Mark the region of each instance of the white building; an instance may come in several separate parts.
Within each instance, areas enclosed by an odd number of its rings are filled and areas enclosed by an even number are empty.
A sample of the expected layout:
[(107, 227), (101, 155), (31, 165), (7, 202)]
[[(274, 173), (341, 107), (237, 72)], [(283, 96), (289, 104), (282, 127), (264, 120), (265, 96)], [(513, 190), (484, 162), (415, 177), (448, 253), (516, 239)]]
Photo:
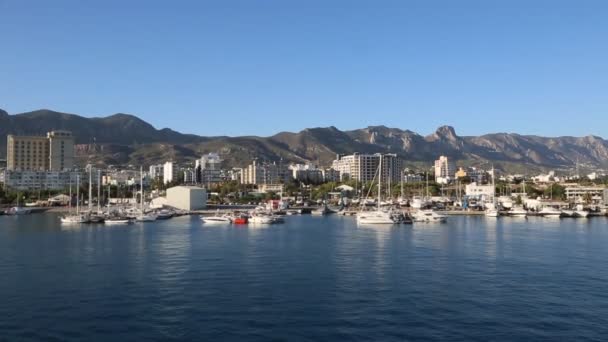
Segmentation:
[(603, 200), (605, 192), (607, 191), (607, 188), (598, 186), (592, 187), (575, 186), (573, 187), (566, 187), (565, 190), (566, 198), (569, 200), (583, 201), (584, 199), (588, 198), (596, 202)]
[(149, 174), (151, 179), (158, 179), (163, 178), (164, 167), (163, 164), (157, 164), (155, 165), (151, 165), (149, 168)]
[(449, 183), (453, 178), (455, 174), (455, 166), (453, 162), (449, 160), (447, 156), (440, 156), (438, 160), (435, 161), (434, 165), (435, 179), (436, 183), (445, 184)]
[(324, 179), (323, 171), (315, 166), (310, 164), (291, 164), (288, 168), (291, 172), (291, 177), (296, 180), (302, 182), (306, 184), (318, 184), (323, 183)]
[(215, 183), (221, 182), (223, 180), (222, 178), (221, 163), (222, 161), (218, 153), (210, 153), (203, 156), (199, 159), (195, 161), (196, 178), (196, 182), (204, 184)]
[[(0, 176), (0, 181), (4, 186), (6, 188), (17, 190), (60, 190), (67, 189), (72, 184), (75, 188), (77, 175), (80, 175), (80, 185), (88, 183), (88, 174), (72, 171), (35, 171), (31, 170), (17, 171), (4, 170)], [(94, 184), (97, 184), (97, 177), (95, 172), (92, 180)]]
[(164, 163), (163, 168), (163, 183), (166, 184), (177, 180), (178, 173), (178, 169), (177, 164), (171, 161)]
[(206, 208), (207, 198), (207, 193), (205, 189), (193, 186), (178, 186), (167, 189), (166, 194), (166, 204), (172, 207), (184, 210), (198, 210)]
[(286, 169), (283, 169), (282, 165), (278, 165), (275, 163), (269, 163), (259, 164), (257, 160), (253, 160), (252, 164), (241, 170), (241, 184), (252, 184), (256, 185), (263, 184), (278, 184), (287, 180), (289, 176)]
[(465, 186), (465, 193), (467, 196), (481, 199), (482, 198), (490, 198), (494, 195), (495, 191), (494, 186), (490, 184), (488, 185), (480, 185), (476, 183), (470, 183)]
[(387, 182), (389, 179), (395, 183), (400, 181), (401, 163), (395, 154), (362, 154), (357, 153), (350, 155), (338, 155), (331, 168), (339, 172), (341, 180), (357, 180), (363, 182), (373, 181), (376, 175), (380, 160), (382, 157), (382, 182)]

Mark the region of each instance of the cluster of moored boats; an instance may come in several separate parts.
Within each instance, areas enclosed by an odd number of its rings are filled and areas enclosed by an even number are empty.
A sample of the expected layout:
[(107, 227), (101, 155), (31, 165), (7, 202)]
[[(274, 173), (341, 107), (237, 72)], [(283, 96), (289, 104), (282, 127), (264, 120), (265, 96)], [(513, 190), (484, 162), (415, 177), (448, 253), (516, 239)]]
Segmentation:
[(296, 211), (275, 212), (268, 210), (255, 210), (250, 212), (236, 212), (225, 214), (220, 214), (219, 211), (214, 215), (210, 216), (201, 216), (201, 220), (206, 224), (271, 224), (284, 223), (284, 215), (294, 215)]
[(60, 222), (67, 224), (97, 223), (114, 224), (127, 224), (135, 222), (149, 222), (158, 220), (169, 219), (177, 214), (174, 210), (168, 209), (163, 209), (145, 212), (126, 209), (128, 210), (117, 210), (106, 212), (78, 212), (65, 215), (60, 217)]
[(579, 205), (574, 209), (558, 209), (547, 205), (538, 211), (529, 211), (521, 206), (515, 206), (505, 211), (499, 211), (493, 208), (488, 208), (485, 212), (486, 216), (496, 217), (501, 216), (521, 217), (534, 216), (548, 217), (557, 218), (561, 217), (580, 218), (585, 218), (589, 216), (590, 212), (583, 209), (583, 207)]

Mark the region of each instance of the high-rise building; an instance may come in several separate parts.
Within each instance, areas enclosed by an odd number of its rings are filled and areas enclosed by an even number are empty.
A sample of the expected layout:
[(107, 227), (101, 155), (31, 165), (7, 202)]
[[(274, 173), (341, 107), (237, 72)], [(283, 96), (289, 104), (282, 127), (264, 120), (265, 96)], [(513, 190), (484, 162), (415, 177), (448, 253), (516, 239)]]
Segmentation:
[(450, 182), (453, 178), (455, 174), (455, 166), (453, 162), (449, 160), (447, 156), (440, 156), (438, 160), (436, 160), (434, 165), (435, 177), (435, 181), (438, 183), (443, 183), (445, 184)]
[(363, 154), (355, 153), (352, 155), (338, 155), (331, 168), (339, 172), (341, 180), (351, 179), (363, 182), (369, 182), (375, 179), (377, 174), (380, 158), (382, 158), (382, 182), (386, 182), (390, 179), (391, 182), (400, 182), (401, 162), (396, 154)]
[(49, 169), (53, 171), (58, 171), (72, 168), (74, 160), (74, 139), (71, 132), (67, 131), (52, 131), (46, 134), (49, 142)]
[(204, 184), (217, 183), (222, 181), (221, 159), (218, 153), (210, 153), (203, 156), (199, 159), (195, 161), (195, 166), (196, 182)]
[(46, 171), (44, 170), (59, 171), (72, 169), (74, 165), (74, 139), (70, 131), (52, 131), (47, 133), (47, 137), (41, 136), (27, 136), (7, 135), (7, 170), (25, 170)]
[(169, 161), (163, 164), (163, 183), (166, 184), (170, 183), (177, 180), (178, 174), (178, 169), (177, 164), (171, 161)]
[(253, 160), (252, 164), (241, 170), (241, 184), (278, 184), (286, 181), (286, 179), (289, 175), (281, 164), (269, 163), (259, 164), (257, 160)]

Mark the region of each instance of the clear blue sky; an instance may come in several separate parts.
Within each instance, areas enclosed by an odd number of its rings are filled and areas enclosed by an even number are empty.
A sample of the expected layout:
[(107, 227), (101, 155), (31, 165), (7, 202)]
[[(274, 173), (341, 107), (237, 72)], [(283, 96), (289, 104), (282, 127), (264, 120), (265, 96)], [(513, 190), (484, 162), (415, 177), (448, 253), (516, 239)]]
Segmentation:
[(381, 124), (429, 134), (442, 124), (454, 125), (458, 134), (469, 135), (502, 131), (555, 136), (596, 134), (607, 138), (608, 116), (608, 1), (574, 0), (387, 1), (325, 0), (112, 1), (0, 0), (0, 107), (13, 113), (45, 108), (91, 116), (103, 116), (118, 112), (135, 114), (159, 128), (168, 127), (184, 132), (208, 135), (269, 135), (279, 131), (334, 125), (342, 130)]

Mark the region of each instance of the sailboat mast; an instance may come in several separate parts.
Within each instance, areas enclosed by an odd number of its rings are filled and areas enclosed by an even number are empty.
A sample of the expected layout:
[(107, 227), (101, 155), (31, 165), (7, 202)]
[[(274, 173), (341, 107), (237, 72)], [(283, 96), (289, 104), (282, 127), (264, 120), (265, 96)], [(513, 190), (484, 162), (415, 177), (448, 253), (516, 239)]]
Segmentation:
[(79, 190), (80, 186), (79, 179), (79, 175), (77, 175), (77, 199), (76, 210), (76, 214), (79, 214)]
[(98, 186), (97, 193), (97, 208), (98, 214), (100, 211), (100, 202), (101, 198), (100, 179), (100, 170), (98, 170), (97, 185)]
[(92, 167), (90, 164), (89, 169), (89, 191), (88, 206), (89, 212), (92, 212)]
[(382, 167), (382, 156), (380, 153), (380, 158), (378, 172), (378, 195), (377, 204), (378, 210), (380, 210), (381, 194), (381, 185)]
[(140, 165), (140, 182), (141, 200), (141, 212), (143, 216), (144, 208), (144, 202), (143, 177), (143, 169)]

